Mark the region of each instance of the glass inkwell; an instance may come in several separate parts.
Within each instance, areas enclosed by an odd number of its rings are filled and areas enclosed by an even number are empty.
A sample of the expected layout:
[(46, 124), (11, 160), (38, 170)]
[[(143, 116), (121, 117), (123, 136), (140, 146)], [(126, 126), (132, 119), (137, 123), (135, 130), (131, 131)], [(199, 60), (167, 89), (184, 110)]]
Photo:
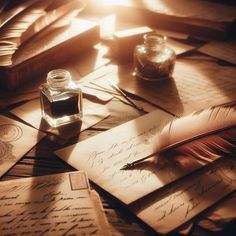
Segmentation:
[(134, 54), (134, 75), (143, 79), (153, 81), (158, 81), (163, 79), (170, 78), (172, 75), (175, 63), (176, 57), (174, 50), (166, 46), (167, 37), (156, 33), (157, 32), (151, 32), (144, 35), (144, 44), (138, 45), (135, 47)]
[(47, 74), (46, 83), (42, 84), (39, 88), (40, 92), (40, 97), (42, 116), (47, 122), (51, 127), (56, 127), (70, 123), (81, 119), (82, 115), (82, 92), (80, 88), (72, 81), (71, 75), (69, 71), (61, 69), (56, 69), (51, 71)]

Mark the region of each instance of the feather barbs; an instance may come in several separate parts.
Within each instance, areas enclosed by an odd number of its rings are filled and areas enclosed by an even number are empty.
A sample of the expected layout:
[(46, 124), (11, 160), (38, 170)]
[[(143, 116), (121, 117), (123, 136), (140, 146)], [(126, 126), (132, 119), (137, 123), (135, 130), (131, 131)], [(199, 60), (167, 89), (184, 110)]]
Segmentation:
[(222, 156), (230, 154), (236, 150), (236, 111), (235, 107), (216, 107), (206, 110), (177, 119), (176, 119), (166, 126), (163, 129), (156, 137), (156, 146), (154, 143), (154, 152), (158, 152), (162, 155), (182, 155), (191, 156), (206, 162), (212, 161)]
[[(185, 158), (193, 158), (203, 165), (221, 157), (230, 155), (236, 152), (236, 111), (235, 107), (216, 107), (173, 120), (168, 124), (153, 138), (152, 143), (154, 150), (151, 154), (127, 164), (122, 167), (121, 170), (125, 170), (131, 168), (147, 159), (154, 157), (164, 160), (169, 161), (173, 159)], [(159, 163), (158, 159), (153, 163)]]

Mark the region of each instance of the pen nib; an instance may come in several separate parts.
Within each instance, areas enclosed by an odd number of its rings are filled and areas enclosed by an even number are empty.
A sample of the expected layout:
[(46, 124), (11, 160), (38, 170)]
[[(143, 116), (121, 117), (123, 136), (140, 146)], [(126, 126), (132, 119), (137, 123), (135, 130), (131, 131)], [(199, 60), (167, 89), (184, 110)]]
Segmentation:
[(128, 163), (122, 167), (121, 168), (120, 170), (126, 170), (132, 167), (134, 165), (132, 163)]

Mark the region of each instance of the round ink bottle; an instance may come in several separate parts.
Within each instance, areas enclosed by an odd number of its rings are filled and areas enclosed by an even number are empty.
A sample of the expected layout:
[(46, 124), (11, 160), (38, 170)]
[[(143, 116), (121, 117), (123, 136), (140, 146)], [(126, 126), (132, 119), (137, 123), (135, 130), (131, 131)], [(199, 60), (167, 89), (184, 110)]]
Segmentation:
[(70, 123), (78, 120), (82, 118), (82, 92), (80, 88), (72, 81), (71, 75), (69, 71), (62, 69), (56, 69), (51, 71), (47, 74), (46, 83), (42, 84), (39, 88), (40, 92), (40, 97), (42, 116), (47, 122), (51, 127), (56, 127)]
[(172, 75), (175, 63), (176, 57), (174, 50), (166, 46), (167, 37), (156, 33), (157, 32), (151, 32), (144, 35), (144, 43), (136, 46), (134, 52), (134, 75), (143, 79), (147, 80), (156, 81), (168, 78), (170, 78)]

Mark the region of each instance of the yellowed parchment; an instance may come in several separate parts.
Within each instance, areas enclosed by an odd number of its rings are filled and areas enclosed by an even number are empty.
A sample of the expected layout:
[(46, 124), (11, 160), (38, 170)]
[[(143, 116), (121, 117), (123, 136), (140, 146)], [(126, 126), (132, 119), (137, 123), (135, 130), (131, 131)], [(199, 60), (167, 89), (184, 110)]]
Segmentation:
[(151, 103), (161, 107), (175, 115), (179, 116), (191, 113), (197, 110), (205, 109), (212, 106), (236, 102), (236, 85), (235, 80), (236, 68), (229, 66), (221, 66), (214, 62), (207, 60), (199, 60), (183, 59), (177, 61), (174, 69), (173, 78), (155, 82), (143, 80), (132, 75), (134, 69), (133, 65), (121, 66), (116, 68), (112, 68), (113, 72), (98, 79), (93, 82), (101, 86), (107, 84), (110, 79), (122, 89), (132, 94), (134, 94), (145, 99)]
[(163, 191), (155, 193), (144, 199), (143, 198), (137, 206), (132, 208), (136, 215), (158, 232), (165, 234), (175, 229), (215, 203), (236, 189), (236, 162), (235, 157), (227, 159), (223, 158), (190, 176), (180, 180), (169, 186)]
[[(77, 169), (86, 171), (90, 179), (125, 203), (128, 204), (167, 184), (192, 171), (199, 167), (195, 160), (188, 158), (180, 158), (174, 161), (174, 158), (162, 165), (156, 165), (150, 160), (144, 162), (133, 169), (125, 170), (120, 170), (123, 165), (153, 153), (153, 146), (156, 141), (152, 139), (156, 134), (167, 122), (171, 120), (172, 116), (165, 112), (160, 110), (155, 111), (119, 126), (76, 144), (57, 151), (56, 154), (65, 161)], [(127, 195), (127, 188), (129, 191)]]
[(219, 59), (224, 60), (233, 64), (236, 64), (236, 40), (232, 41), (212, 41), (207, 43), (197, 50), (205, 54), (215, 57)]

